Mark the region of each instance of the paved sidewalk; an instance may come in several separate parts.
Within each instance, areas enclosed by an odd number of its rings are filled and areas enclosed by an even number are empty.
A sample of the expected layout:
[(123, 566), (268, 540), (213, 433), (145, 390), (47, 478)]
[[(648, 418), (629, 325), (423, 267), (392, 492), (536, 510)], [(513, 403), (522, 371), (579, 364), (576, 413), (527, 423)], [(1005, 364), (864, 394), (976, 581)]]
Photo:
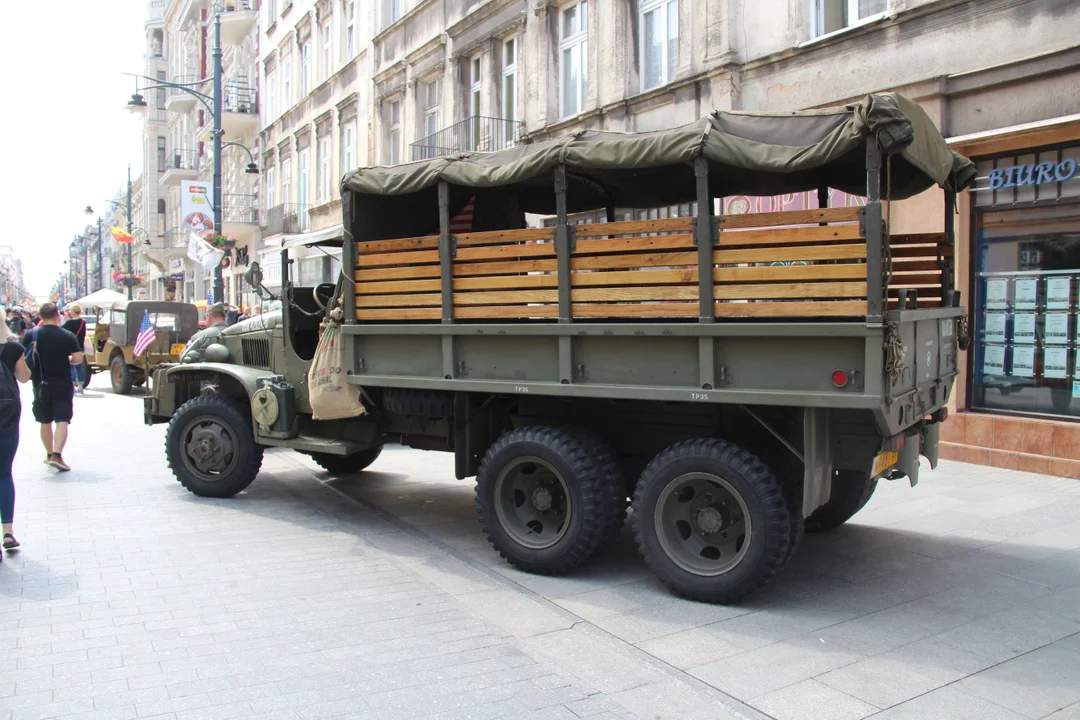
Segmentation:
[(710, 606), (676, 599), (647, 573), (627, 533), (570, 578), (546, 578), (519, 573), (503, 563), (482, 538), (473, 512), (471, 482), (453, 481), (451, 456), (389, 447), (370, 472), (349, 480), (330, 480), (299, 454), (268, 452), (263, 473), (245, 494), (225, 502), (195, 498), (178, 486), (163, 463), (163, 427), (142, 427), (139, 400), (97, 392), (78, 400), (72, 443), (64, 455), (77, 470), (62, 476), (43, 465), (35, 426), (26, 422), (16, 468), (18, 493), (16, 528), (25, 548), (0, 565), (0, 718), (364, 718), (703, 719), (754, 718), (1080, 718), (1080, 482), (946, 462), (913, 490), (899, 483), (884, 486), (855, 521), (830, 535), (810, 537), (794, 560), (768, 588), (737, 607)]

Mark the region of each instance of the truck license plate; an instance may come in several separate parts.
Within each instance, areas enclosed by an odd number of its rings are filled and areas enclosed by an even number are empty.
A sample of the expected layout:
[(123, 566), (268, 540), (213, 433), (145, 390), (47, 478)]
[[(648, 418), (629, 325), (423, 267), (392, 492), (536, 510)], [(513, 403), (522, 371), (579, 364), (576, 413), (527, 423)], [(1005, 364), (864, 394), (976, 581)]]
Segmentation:
[(876, 477), (889, 468), (898, 463), (898, 451), (886, 451), (877, 455), (873, 464), (872, 477)]
[(179, 355), (182, 351), (185, 346), (186, 345), (182, 343), (172, 344), (170, 354), (175, 355)]

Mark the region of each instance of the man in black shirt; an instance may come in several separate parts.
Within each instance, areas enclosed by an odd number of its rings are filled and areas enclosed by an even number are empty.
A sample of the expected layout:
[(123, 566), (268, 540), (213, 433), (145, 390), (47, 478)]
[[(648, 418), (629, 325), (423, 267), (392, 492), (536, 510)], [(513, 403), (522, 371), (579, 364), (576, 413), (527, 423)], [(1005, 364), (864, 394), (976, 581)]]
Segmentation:
[(33, 413), (36, 421), (41, 424), (41, 438), (47, 453), (45, 462), (59, 470), (66, 471), (71, 469), (62, 459), (62, 451), (67, 439), (68, 427), (73, 415), (73, 403), (74, 387), (71, 381), (70, 366), (82, 363), (84, 353), (75, 336), (61, 327), (59, 310), (53, 302), (42, 304), (39, 311), (43, 325), (28, 331), (24, 337), (24, 346), (28, 348), (33, 344), (30, 361), (34, 392)]

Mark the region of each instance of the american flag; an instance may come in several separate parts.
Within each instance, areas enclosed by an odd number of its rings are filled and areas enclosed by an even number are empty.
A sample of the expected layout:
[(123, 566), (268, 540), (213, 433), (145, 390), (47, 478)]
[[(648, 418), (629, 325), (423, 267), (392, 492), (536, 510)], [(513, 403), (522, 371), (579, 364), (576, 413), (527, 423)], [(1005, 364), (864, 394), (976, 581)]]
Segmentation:
[(458, 234), (467, 233), (472, 232), (474, 208), (474, 196), (466, 204), (458, 214), (450, 220), (449, 229), (451, 234)]
[(140, 331), (135, 343), (133, 350), (134, 356), (140, 356), (149, 348), (156, 338), (155, 331), (149, 317), (148, 311), (144, 310), (144, 316), (140, 327)]
[(213, 289), (208, 289), (207, 292), (207, 304), (210, 305), (214, 303)]

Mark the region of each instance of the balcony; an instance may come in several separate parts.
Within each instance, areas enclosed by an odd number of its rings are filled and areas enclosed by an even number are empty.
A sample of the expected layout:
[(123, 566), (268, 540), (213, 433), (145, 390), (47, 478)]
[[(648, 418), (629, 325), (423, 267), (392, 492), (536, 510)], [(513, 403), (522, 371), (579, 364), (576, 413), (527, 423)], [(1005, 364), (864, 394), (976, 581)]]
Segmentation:
[[(256, 91), (248, 86), (245, 81), (229, 80), (222, 85), (222, 128), (224, 132), (224, 138), (234, 138), (257, 133), (259, 123)], [(209, 143), (212, 139), (213, 119), (207, 114), (206, 123), (199, 131), (198, 140)]]
[[(195, 106), (199, 99), (193, 94), (177, 88), (167, 88), (166, 105), (166, 109), (171, 112), (184, 113), (191, 111)], [(180, 75), (171, 79), (170, 82), (181, 84), (193, 83), (201, 79), (196, 75)], [(198, 89), (204, 92), (207, 91), (205, 87), (200, 86)], [(205, 85), (209, 86), (209, 82)]]
[(187, 244), (189, 229), (180, 226), (171, 228), (161, 236), (163, 250), (162, 255), (166, 260), (174, 258), (184, 258), (187, 254)]
[(473, 116), (437, 132), (410, 145), (410, 159), (414, 161), (470, 152), (484, 152), (504, 149), (518, 144), (524, 131), (524, 123), (519, 121), (491, 117)]
[(265, 214), (265, 229), (264, 236), (271, 236), (283, 234), (296, 234), (307, 232), (310, 228), (310, 216), (307, 205), (290, 203), (278, 205), (267, 210)]
[(148, 122), (152, 124), (164, 125), (168, 124), (169, 119), (168, 116), (168, 111), (164, 108), (150, 108), (146, 115)]
[(253, 0), (223, 0), (223, 6), (221, 14), (221, 39), (223, 46), (233, 46), (240, 45), (256, 25), (258, 20), (258, 12), (255, 8)]
[(165, 8), (165, 0), (149, 0), (148, 5), (147, 23), (159, 23), (163, 21)]
[(175, 150), (165, 156), (165, 168), (159, 182), (163, 186), (172, 186), (177, 185), (184, 180), (192, 180), (198, 178), (198, 155), (196, 150)]
[(241, 241), (253, 237), (259, 226), (259, 216), (257, 199), (255, 195), (243, 194), (227, 194), (222, 195), (222, 232), (227, 235), (235, 235)]

